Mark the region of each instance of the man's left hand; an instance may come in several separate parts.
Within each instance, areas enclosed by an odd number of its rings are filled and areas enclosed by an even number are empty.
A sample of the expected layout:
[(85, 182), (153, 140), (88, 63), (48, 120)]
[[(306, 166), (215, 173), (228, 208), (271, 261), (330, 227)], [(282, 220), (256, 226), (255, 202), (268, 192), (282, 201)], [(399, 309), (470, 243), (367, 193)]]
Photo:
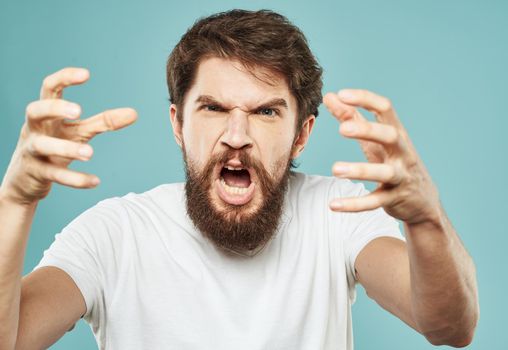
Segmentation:
[[(332, 172), (337, 177), (378, 182), (378, 186), (375, 191), (365, 196), (354, 198), (336, 198), (329, 204), (332, 211), (353, 212), (371, 210), (382, 206), (388, 214), (409, 224), (439, 221), (441, 210), (438, 192), (416, 151), (405, 129), (401, 123), (390, 101), (386, 98), (365, 90), (346, 89), (335, 93), (329, 93), (324, 96), (323, 102), (329, 110), (341, 123), (339, 131), (344, 137), (357, 139), (369, 163), (338, 162), (333, 165)], [(357, 106), (374, 114), (377, 122), (370, 122), (358, 111)]]

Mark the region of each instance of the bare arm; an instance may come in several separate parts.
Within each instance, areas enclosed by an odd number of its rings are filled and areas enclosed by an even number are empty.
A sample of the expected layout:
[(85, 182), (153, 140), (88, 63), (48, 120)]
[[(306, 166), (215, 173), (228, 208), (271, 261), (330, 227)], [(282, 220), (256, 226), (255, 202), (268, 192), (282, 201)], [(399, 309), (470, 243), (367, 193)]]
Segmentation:
[[(355, 212), (383, 207), (388, 214), (403, 221), (405, 226), (407, 244), (390, 238), (379, 238), (368, 244), (358, 256), (355, 265), (358, 279), (366, 289), (368, 294), (382, 306), (403, 320), (421, 333), (433, 344), (459, 346), (468, 345), (472, 340), (479, 313), (477, 289), (474, 263), (466, 251), (441, 206), (437, 190), (389, 101), (385, 98), (365, 90), (348, 90), (333, 94), (326, 94), (325, 103), (330, 110), (342, 123), (340, 131), (344, 136), (358, 139), (369, 163), (335, 163), (333, 171), (336, 176), (379, 182), (379, 187), (369, 195), (357, 198), (336, 199), (329, 205), (334, 211)], [(355, 106), (365, 108), (376, 116), (377, 122), (370, 122), (359, 113)]]
[(26, 245), (28, 238), (28, 234), (31, 225), (36, 204), (28, 205), (12, 205), (6, 199), (0, 191), (0, 284), (0, 326), (0, 348), (10, 349), (14, 348), (18, 326), (21, 283), (21, 276)]
[[(357, 257), (355, 267), (358, 280), (364, 287), (368, 295), (384, 308), (421, 333), (434, 345), (446, 344), (458, 347), (465, 346), (471, 343), (478, 318), (478, 300), (474, 264), (453, 231), (447, 231), (436, 228), (423, 228), (419, 233), (418, 229), (406, 230), (408, 244), (396, 239), (386, 237), (375, 239), (366, 246)], [(435, 239), (428, 237), (435, 235)]]
[(80, 84), (89, 79), (88, 70), (73, 68), (66, 68), (46, 78), (41, 89), (41, 99), (28, 105), (26, 113), (26, 121), (21, 131), (19, 141), (0, 187), (0, 349), (29, 348), (40, 348), (47, 347), (65, 333), (86, 311), (84, 300), (78, 288), (66, 273), (56, 268), (41, 268), (22, 279), (22, 270), (26, 246), (35, 210), (39, 201), (48, 195), (53, 182), (76, 188), (93, 188), (99, 183), (97, 176), (78, 172), (68, 169), (68, 165), (74, 160), (86, 161), (92, 156), (93, 150), (86, 143), (97, 134), (107, 131), (119, 129), (136, 121), (136, 113), (131, 109), (120, 109), (103, 112), (85, 120), (80, 120), (81, 109), (78, 105), (61, 99), (63, 90), (67, 86)]

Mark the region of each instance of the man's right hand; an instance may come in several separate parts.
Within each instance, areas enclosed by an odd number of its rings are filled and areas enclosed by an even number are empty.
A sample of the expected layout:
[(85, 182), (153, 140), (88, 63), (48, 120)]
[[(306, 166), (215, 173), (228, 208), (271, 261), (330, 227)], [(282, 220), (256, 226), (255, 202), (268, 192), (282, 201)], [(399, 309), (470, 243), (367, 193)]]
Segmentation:
[(45, 78), (41, 88), (40, 99), (29, 104), (26, 109), (26, 120), (22, 128), (18, 143), (0, 188), (7, 199), (19, 204), (33, 204), (45, 197), (49, 193), (52, 182), (76, 188), (93, 188), (99, 184), (99, 178), (93, 175), (67, 169), (72, 160), (88, 161), (93, 153), (92, 147), (87, 144), (94, 136), (106, 131), (118, 130), (135, 122), (137, 115), (136, 111), (130, 108), (124, 108), (108, 110), (84, 120), (79, 119), (81, 115), (81, 109), (79, 105), (62, 99), (62, 94), (65, 87), (85, 83), (89, 78), (89, 73), (86, 69), (78, 68), (65, 68)]

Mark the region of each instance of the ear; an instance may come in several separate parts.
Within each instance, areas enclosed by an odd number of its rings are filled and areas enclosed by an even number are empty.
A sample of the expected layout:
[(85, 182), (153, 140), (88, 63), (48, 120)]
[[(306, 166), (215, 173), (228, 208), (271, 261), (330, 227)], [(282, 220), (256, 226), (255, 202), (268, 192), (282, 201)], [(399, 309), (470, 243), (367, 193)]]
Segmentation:
[(298, 157), (302, 153), (312, 131), (314, 125), (315, 119), (315, 115), (309, 115), (303, 124), (298, 134), (295, 139), (292, 152), (291, 158), (294, 159)]
[(177, 143), (181, 148), (183, 143), (182, 128), (182, 123), (178, 120), (177, 115), (177, 108), (175, 104), (171, 104), (170, 109), (170, 119), (176, 143)]

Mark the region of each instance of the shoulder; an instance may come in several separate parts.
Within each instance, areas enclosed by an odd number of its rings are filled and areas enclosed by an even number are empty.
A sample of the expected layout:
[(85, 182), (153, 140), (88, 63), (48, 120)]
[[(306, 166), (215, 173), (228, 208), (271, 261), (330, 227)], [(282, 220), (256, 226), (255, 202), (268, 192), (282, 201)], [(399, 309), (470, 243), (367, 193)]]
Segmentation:
[(122, 226), (140, 218), (155, 215), (159, 213), (175, 213), (185, 205), (184, 200), (184, 185), (180, 183), (164, 184), (141, 193), (137, 193), (131, 192), (123, 196), (112, 197), (102, 200), (95, 205), (85, 211), (70, 223), (67, 227), (71, 228), (97, 226)]
[(120, 208), (134, 210), (142, 210), (148, 207), (161, 207), (172, 206), (176, 203), (180, 203), (184, 197), (184, 183), (174, 183), (172, 184), (163, 184), (141, 193), (130, 192), (122, 196), (113, 197), (105, 199), (97, 203), (96, 208), (107, 208), (116, 209)]

